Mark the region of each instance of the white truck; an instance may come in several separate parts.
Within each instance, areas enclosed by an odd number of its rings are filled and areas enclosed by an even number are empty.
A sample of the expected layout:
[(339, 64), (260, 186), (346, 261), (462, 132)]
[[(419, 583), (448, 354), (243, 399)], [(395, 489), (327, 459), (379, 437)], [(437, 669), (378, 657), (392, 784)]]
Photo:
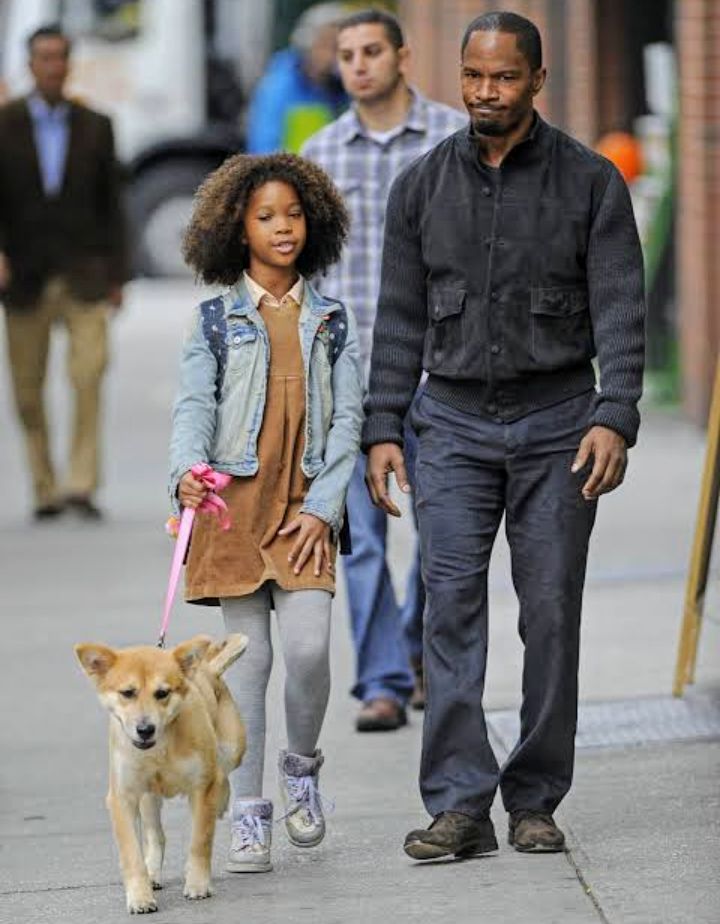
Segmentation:
[(9, 96), (27, 91), (31, 85), (27, 65), (27, 37), (41, 24), (59, 23), (73, 40), (73, 71), (68, 93), (113, 117), (118, 154), (126, 170), (129, 212), (136, 271), (150, 275), (177, 275), (186, 272), (180, 253), (179, 240), (189, 216), (193, 192), (203, 177), (229, 154), (243, 149), (242, 118), (249, 90), (261, 72), (270, 49), (274, 3), (270, 0), (0, 0), (1, 70), (5, 91)]

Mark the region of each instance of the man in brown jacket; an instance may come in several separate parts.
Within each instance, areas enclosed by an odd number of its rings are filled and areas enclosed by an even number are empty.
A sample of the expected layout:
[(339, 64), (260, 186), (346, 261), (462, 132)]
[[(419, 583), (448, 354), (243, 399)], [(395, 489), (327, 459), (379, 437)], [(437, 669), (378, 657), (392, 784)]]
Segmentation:
[[(30, 70), (36, 83), (32, 94), (0, 107), (0, 294), (5, 308), (8, 355), (18, 414), (25, 432), (35, 502), (34, 517), (39, 520), (53, 517), (69, 506), (86, 519), (98, 519), (101, 513), (93, 501), (98, 482), (98, 425), (101, 382), (107, 361), (107, 306), (121, 307), (122, 287), (127, 278), (120, 186), (110, 119), (66, 98), (63, 91), (69, 73), (70, 41), (56, 26), (38, 29), (28, 40)], [(61, 491), (51, 461), (43, 394), (51, 329), (56, 322), (64, 323), (69, 337), (69, 373), (75, 393), (75, 414), (68, 473)]]

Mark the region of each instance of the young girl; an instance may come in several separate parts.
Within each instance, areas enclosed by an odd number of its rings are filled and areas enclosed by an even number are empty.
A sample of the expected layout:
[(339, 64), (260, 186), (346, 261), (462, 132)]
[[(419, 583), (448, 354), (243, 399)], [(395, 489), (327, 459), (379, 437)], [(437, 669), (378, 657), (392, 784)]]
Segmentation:
[(343, 522), (346, 491), (358, 451), (362, 416), (362, 381), (355, 322), (347, 306), (319, 295), (306, 280), (339, 259), (349, 220), (338, 192), (322, 169), (294, 155), (232, 156), (201, 185), (184, 245), (184, 257), (205, 283), (230, 285), (226, 293), (199, 306), (184, 347), (171, 443), (171, 496), (183, 506), (198, 507), (207, 491), (189, 470), (200, 461), (235, 477), (222, 495), (231, 513), (231, 529), (223, 532), (214, 516), (197, 516), (187, 562), (186, 600), (221, 605), (227, 632), (243, 632), (249, 639), (248, 651), (226, 679), (247, 725), (248, 748), (242, 764), (230, 777), (233, 795), (228, 870), (235, 872), (269, 871), (273, 804), (262, 795), (265, 738), (265, 697), (273, 656), (270, 637), (270, 611), (275, 610), (286, 669), (285, 704), (288, 746), (279, 756), (279, 778), (287, 835), (296, 846), (316, 846), (326, 831), (317, 782), (324, 756), (316, 747), (329, 696), (329, 641), (331, 598), (335, 589), (335, 553)]

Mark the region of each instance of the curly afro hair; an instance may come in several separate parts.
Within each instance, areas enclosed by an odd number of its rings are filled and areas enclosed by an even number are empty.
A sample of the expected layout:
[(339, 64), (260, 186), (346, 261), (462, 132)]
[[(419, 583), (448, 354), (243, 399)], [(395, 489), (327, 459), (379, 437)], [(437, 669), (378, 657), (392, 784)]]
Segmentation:
[(301, 200), (307, 225), (307, 241), (296, 263), (299, 272), (308, 278), (324, 271), (339, 259), (348, 233), (349, 217), (341, 196), (327, 174), (317, 165), (294, 154), (232, 155), (203, 182), (196, 193), (194, 211), (183, 241), (183, 256), (204, 283), (233, 285), (249, 265), (249, 249), (242, 241), (244, 229), (244, 215), (251, 193), (268, 182), (281, 181), (293, 187)]

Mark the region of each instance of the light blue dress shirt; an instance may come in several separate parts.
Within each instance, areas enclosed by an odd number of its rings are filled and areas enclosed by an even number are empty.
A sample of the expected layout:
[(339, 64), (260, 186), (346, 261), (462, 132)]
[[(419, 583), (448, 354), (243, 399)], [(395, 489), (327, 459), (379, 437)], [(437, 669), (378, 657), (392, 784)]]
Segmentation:
[(33, 94), (28, 99), (28, 106), (32, 121), (35, 143), (44, 190), (47, 196), (55, 196), (60, 193), (64, 177), (69, 138), (69, 105), (64, 101), (53, 107), (37, 94)]

